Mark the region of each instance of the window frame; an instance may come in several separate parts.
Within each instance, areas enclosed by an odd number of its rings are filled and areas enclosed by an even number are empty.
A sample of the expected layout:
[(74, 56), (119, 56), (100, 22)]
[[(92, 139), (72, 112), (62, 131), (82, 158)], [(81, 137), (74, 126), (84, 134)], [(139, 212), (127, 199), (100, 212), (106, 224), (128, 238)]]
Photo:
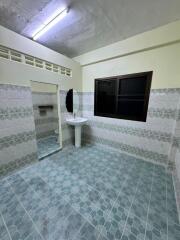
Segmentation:
[[(94, 116), (103, 117), (114, 118), (118, 119), (125, 120), (137, 121), (146, 122), (149, 100), (153, 71), (149, 71), (147, 72), (143, 72), (131, 74), (116, 76), (115, 76), (100, 78), (95, 79), (94, 90)], [(138, 78), (139, 77), (144, 77), (146, 80), (146, 85), (144, 93), (144, 97), (142, 100), (144, 103), (142, 116), (134, 116), (119, 114), (117, 113), (118, 101), (118, 96), (122, 95), (120, 94), (119, 93), (119, 85), (121, 80), (132, 78)], [(103, 81), (108, 80), (116, 81), (116, 90), (115, 94), (116, 102), (115, 101), (116, 107), (116, 112), (115, 114), (101, 113), (97, 111), (97, 105), (98, 89), (98, 85), (99, 81)], [(133, 80), (136, 81), (135, 79)]]

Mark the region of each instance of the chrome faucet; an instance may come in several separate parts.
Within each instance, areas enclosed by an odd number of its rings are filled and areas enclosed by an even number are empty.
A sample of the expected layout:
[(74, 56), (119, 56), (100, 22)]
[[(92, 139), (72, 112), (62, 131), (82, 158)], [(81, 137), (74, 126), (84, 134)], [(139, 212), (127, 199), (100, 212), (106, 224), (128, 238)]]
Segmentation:
[(76, 113), (74, 111), (73, 114), (74, 120), (76, 117)]

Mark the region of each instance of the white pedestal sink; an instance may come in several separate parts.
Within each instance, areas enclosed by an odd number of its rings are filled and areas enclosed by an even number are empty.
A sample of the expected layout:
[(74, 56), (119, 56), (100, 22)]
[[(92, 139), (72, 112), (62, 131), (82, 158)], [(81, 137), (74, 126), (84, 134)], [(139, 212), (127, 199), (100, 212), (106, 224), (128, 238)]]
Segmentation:
[(75, 146), (77, 147), (81, 147), (81, 129), (82, 125), (83, 125), (89, 120), (85, 118), (75, 117), (77, 118), (70, 118), (66, 119), (66, 122), (70, 125), (71, 125), (75, 127)]

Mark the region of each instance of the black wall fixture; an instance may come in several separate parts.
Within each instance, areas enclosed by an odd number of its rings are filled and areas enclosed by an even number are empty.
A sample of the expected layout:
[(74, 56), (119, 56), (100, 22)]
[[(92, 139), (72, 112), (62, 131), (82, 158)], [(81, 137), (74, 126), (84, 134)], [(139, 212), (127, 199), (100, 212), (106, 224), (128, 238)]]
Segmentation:
[(73, 112), (73, 89), (69, 89), (68, 93), (67, 91), (66, 100), (66, 107), (68, 112)]

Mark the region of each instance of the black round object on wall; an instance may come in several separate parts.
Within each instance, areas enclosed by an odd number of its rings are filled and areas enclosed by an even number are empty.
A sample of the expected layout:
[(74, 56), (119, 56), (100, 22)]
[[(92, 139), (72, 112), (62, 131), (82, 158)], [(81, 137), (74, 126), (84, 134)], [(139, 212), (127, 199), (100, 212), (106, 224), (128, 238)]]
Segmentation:
[(69, 89), (68, 93), (67, 91), (66, 100), (66, 108), (68, 112), (73, 112), (73, 89)]

